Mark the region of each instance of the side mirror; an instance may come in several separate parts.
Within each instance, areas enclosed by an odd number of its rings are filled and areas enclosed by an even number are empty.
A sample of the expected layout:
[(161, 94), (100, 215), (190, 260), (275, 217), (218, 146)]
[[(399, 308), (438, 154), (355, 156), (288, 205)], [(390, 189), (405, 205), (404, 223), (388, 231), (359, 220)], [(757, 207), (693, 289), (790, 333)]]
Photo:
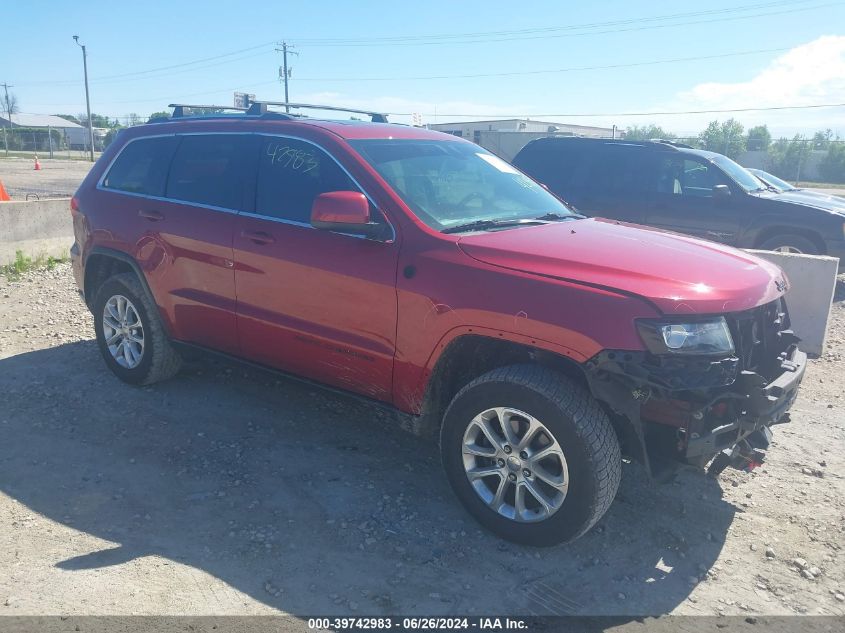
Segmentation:
[(728, 185), (721, 184), (717, 185), (712, 188), (713, 198), (718, 199), (725, 200), (731, 196), (731, 191)]
[(369, 202), (363, 193), (351, 191), (335, 191), (321, 194), (316, 197), (313, 203), (311, 213), (311, 223), (314, 228), (331, 231), (377, 237), (383, 229), (383, 225), (370, 221)]

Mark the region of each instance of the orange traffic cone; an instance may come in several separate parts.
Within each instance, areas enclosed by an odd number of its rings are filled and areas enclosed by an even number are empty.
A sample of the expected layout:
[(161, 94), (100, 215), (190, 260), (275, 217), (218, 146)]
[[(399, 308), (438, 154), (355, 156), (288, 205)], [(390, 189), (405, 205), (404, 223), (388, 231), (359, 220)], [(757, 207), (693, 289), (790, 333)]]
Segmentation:
[(0, 182), (0, 202), (5, 201), (10, 201), (11, 199), (4, 186), (1, 180)]
[(35, 157), (34, 171), (35, 170), (41, 170), (41, 166), (38, 158), (36, 154)]

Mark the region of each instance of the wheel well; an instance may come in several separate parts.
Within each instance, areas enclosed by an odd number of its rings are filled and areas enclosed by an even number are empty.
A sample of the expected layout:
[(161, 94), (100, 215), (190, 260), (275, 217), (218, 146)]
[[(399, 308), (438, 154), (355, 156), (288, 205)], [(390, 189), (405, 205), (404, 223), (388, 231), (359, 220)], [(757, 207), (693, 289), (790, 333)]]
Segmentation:
[(801, 228), (776, 226), (774, 227), (768, 227), (759, 233), (755, 242), (755, 247), (759, 247), (768, 240), (779, 235), (798, 235), (810, 240), (818, 249), (820, 254), (826, 254), (826, 249), (825, 242), (819, 234), (811, 230)]
[(439, 358), (429, 379), (423, 404), (419, 428), (423, 435), (436, 435), (446, 409), (453, 398), (461, 388), (479, 376), (497, 368), (519, 363), (534, 363), (558, 371), (588, 389), (586, 377), (581, 367), (574, 361), (560, 355), (526, 345), (474, 335), (463, 335), (452, 341)]
[(130, 264), (118, 258), (107, 255), (99, 254), (93, 254), (86, 260), (84, 286), (85, 298), (86, 304), (90, 307), (98, 290), (103, 283), (113, 275), (127, 272), (136, 273)]

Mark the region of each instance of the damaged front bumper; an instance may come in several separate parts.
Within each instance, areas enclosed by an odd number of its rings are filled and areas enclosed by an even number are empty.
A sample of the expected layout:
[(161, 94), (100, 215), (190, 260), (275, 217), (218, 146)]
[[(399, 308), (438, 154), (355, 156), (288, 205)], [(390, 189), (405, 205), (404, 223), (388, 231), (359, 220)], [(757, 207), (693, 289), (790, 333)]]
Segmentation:
[(788, 317), (780, 301), (745, 313), (730, 316), (730, 325), (737, 348), (736, 354), (720, 358), (654, 356), (648, 352), (608, 350), (601, 352), (587, 363), (588, 382), (595, 396), (617, 415), (617, 429), (623, 435), (629, 456), (638, 458), (638, 447), (646, 466), (653, 475), (672, 464), (682, 463), (703, 466), (718, 456), (711, 466), (711, 471), (730, 466), (752, 468), (761, 462), (771, 436), (770, 426), (789, 421), (788, 412), (795, 399), (806, 369), (807, 357), (797, 346), (797, 338), (788, 328)]
[[(761, 452), (767, 448), (771, 437), (770, 426), (789, 421), (788, 412), (795, 400), (806, 369), (807, 356), (796, 347), (782, 354), (780, 375), (768, 382), (761, 374), (743, 370), (729, 393), (734, 415), (724, 422), (708, 428), (707, 424), (692, 425), (699, 430), (690, 431), (685, 450), (685, 461), (692, 463), (704, 463), (721, 451), (730, 451), (733, 460), (730, 465), (745, 463), (753, 457), (762, 457)], [(703, 415), (701, 421), (706, 421)]]

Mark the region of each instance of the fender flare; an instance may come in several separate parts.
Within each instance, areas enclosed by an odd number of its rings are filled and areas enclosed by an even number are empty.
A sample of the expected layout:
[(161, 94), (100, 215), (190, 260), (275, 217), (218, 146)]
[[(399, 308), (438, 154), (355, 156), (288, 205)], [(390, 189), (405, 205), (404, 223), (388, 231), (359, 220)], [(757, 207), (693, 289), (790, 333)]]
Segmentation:
[[(93, 297), (88, 298), (84, 280), (87, 278), (87, 265), (91, 257), (96, 255), (110, 258), (118, 260), (128, 265), (137, 276), (144, 291), (151, 303), (160, 309), (154, 295), (151, 290), (145, 274), (136, 260), (130, 255), (122, 251), (110, 248), (99, 246), (94, 246), (85, 258), (85, 266), (86, 274), (83, 278), (83, 291), (87, 304)], [(161, 319), (162, 326), (165, 330), (166, 334), (170, 337), (169, 327), (165, 319)]]

